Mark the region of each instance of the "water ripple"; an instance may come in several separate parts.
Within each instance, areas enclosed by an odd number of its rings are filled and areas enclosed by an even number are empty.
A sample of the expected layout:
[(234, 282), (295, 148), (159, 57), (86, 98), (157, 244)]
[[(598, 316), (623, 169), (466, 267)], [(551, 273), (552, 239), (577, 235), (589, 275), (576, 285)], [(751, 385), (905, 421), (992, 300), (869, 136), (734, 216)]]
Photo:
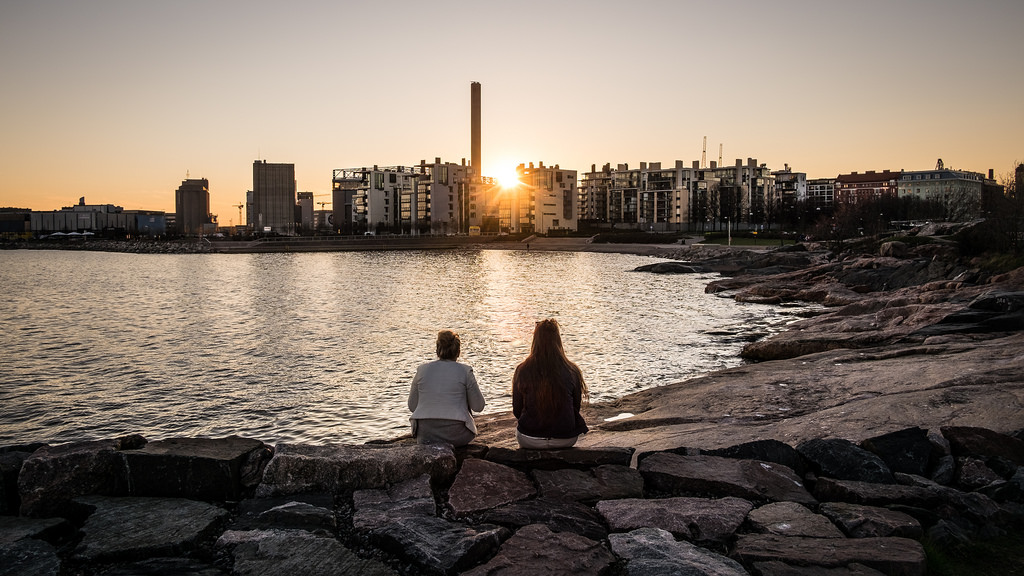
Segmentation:
[(142, 255), (99, 253), (7, 251), (0, 253), (0, 287), (7, 296), (0, 309), (0, 445), (34, 441), (59, 442), (140, 433), (147, 437), (244, 435), (272, 442), (352, 443), (404, 433), (409, 425), (405, 398), (416, 365), (432, 359), (435, 332), (447, 327), (463, 334), (463, 360), (473, 365), (491, 412), (509, 410), (512, 369), (527, 353), (535, 320), (554, 315), (563, 326), (566, 351), (583, 369), (594, 400), (605, 400), (741, 363), (737, 352), (752, 334), (770, 334), (794, 319), (799, 309), (735, 303), (702, 292), (711, 275), (663, 276), (630, 272), (651, 258), (610, 254), (483, 251), (224, 255)]

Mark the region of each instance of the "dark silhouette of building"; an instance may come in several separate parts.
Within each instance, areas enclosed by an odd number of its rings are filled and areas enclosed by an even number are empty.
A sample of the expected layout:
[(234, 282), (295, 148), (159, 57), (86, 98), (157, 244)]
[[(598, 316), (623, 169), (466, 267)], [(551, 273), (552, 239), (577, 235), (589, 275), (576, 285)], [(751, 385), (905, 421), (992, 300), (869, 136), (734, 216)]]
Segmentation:
[(253, 187), (248, 196), (247, 226), (257, 233), (273, 233), (291, 235), (295, 234), (296, 189), (294, 164), (272, 163), (256, 160), (253, 165)]
[(211, 222), (209, 207), (210, 202), (209, 191), (209, 183), (207, 179), (189, 179), (183, 180), (181, 185), (177, 189), (175, 195), (175, 208), (177, 231), (180, 235), (191, 236), (197, 236), (204, 233), (204, 225)]

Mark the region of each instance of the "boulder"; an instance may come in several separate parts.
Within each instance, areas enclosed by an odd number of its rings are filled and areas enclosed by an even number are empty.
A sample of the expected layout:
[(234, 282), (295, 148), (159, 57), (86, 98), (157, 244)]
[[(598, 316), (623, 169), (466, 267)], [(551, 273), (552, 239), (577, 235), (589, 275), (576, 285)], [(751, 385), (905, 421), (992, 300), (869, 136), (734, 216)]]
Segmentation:
[(573, 532), (594, 540), (602, 540), (607, 537), (607, 530), (601, 516), (590, 507), (570, 500), (541, 498), (519, 501), (486, 511), (478, 517), (481, 522), (500, 525), (516, 529), (533, 524), (542, 524), (554, 532)]
[(659, 274), (688, 274), (697, 273), (705, 270), (692, 265), (676, 261), (669, 261), (643, 265), (633, 268), (637, 272), (649, 272)]
[(463, 573), (463, 576), (532, 576), (538, 574), (573, 574), (598, 576), (605, 573), (617, 558), (599, 542), (572, 532), (554, 532), (542, 524), (532, 524), (519, 529), (514, 535), (502, 544), (496, 556), (486, 563)]
[(789, 445), (780, 441), (772, 439), (753, 441), (722, 449), (701, 451), (701, 453), (716, 456), (770, 462), (781, 464), (791, 469), (799, 476), (803, 477), (806, 472), (806, 464), (796, 449)]
[(63, 539), (68, 539), (75, 534), (75, 528), (63, 518), (49, 518), (43, 519), (9, 516), (0, 516), (0, 546), (29, 538), (43, 540), (56, 544)]
[(217, 542), (217, 547), (229, 549), (234, 559), (233, 574), (239, 576), (274, 576), (286, 574), (298, 574), (313, 576), (331, 576), (339, 574), (357, 574), (361, 576), (397, 576), (396, 572), (377, 560), (361, 558), (331, 537), (318, 536), (301, 530), (226, 531)]
[(1019, 466), (1024, 465), (1024, 441), (1014, 437), (998, 433), (984, 428), (947, 426), (940, 429), (944, 437), (949, 440), (953, 455), (958, 456), (990, 457), (997, 456), (1010, 460)]
[(640, 528), (656, 528), (670, 532), (675, 536), (696, 543), (724, 543), (732, 537), (753, 507), (749, 501), (732, 497), (717, 499), (686, 497), (673, 497), (660, 499), (626, 499), (601, 501), (597, 505), (597, 510), (604, 518), (612, 532), (628, 532)]
[(31, 452), (15, 451), (0, 452), (0, 515), (11, 514), (17, 514), (20, 507), (20, 500), (18, 492), (18, 477), (24, 461), (30, 456)]
[(450, 447), (438, 445), (357, 445), (319, 446), (296, 444), (279, 444), (265, 470), (262, 483), (256, 488), (256, 497), (263, 497), (314, 492), (342, 493), (347, 491), (372, 488), (385, 488), (393, 484), (428, 474), (435, 485), (448, 485), (455, 473), (456, 459)]
[(158, 576), (163, 575), (186, 576), (224, 576), (224, 571), (210, 564), (197, 560), (186, 558), (154, 558), (116, 566), (103, 572), (103, 576)]
[(449, 506), (457, 517), (482, 512), (489, 509), (534, 496), (536, 492), (535, 486), (525, 473), (501, 464), (485, 460), (467, 459), (458, 473), (449, 491)]
[(926, 431), (918, 427), (911, 427), (865, 440), (860, 443), (861, 447), (873, 453), (882, 459), (891, 471), (926, 476), (933, 448)]
[(900, 485), (896, 484), (884, 484), (826, 478), (819, 478), (815, 485), (814, 497), (823, 502), (843, 502), (866, 505), (881, 506), (894, 503), (910, 506), (929, 508), (941, 503), (943, 499), (941, 490), (929, 487)]
[(879, 248), (879, 255), (883, 257), (902, 258), (906, 257), (908, 252), (908, 247), (906, 243), (898, 241), (889, 241), (881, 244)]
[(85, 496), (74, 501), (93, 510), (82, 528), (83, 538), (74, 551), (74, 558), (85, 561), (126, 560), (185, 552), (197, 548), (206, 538), (211, 541), (228, 516), (228, 512), (210, 504), (178, 498), (161, 498)]
[(749, 512), (748, 519), (754, 531), (785, 536), (798, 536), (818, 538), (840, 538), (845, 537), (827, 517), (814, 513), (803, 505), (791, 502), (775, 502), (757, 508)]
[(28, 538), (0, 545), (0, 576), (60, 576), (62, 568), (62, 563), (55, 547), (46, 542)]
[(309, 494), (290, 497), (281, 497), (261, 499), (247, 499), (240, 502), (234, 511), (234, 517), (230, 525), (230, 530), (241, 531), (263, 529), (297, 529), (312, 532), (320, 530), (333, 531), (337, 529), (337, 520), (334, 512), (333, 496), (325, 494)]
[(837, 538), (828, 539), (780, 536), (775, 534), (744, 534), (739, 536), (732, 556), (747, 565), (759, 562), (779, 561), (791, 564), (830, 567), (840, 567), (856, 563), (895, 576), (922, 576), (925, 572), (925, 553), (919, 541), (903, 538), (863, 538), (859, 539)]
[(985, 462), (976, 458), (966, 457), (960, 457), (956, 459), (957, 466), (954, 479), (956, 484), (969, 491), (979, 489), (1004, 479), (996, 473), (985, 464)]
[(856, 563), (841, 567), (829, 568), (814, 566), (794, 566), (778, 561), (758, 562), (753, 563), (754, 572), (760, 576), (885, 576), (883, 573)]
[(360, 490), (353, 493), (354, 512), (353, 517), (353, 526), (359, 530), (372, 530), (388, 523), (395, 519), (426, 516), (435, 516), (436, 506), (428, 475), (424, 475), (395, 485), (388, 489), (378, 489)]
[(385, 550), (416, 564), (429, 573), (447, 574), (463, 570), (492, 555), (511, 534), (506, 528), (483, 524), (471, 526), (434, 517), (400, 518), (370, 532), (371, 539)]
[(617, 447), (589, 448), (573, 448), (553, 450), (534, 450), (491, 447), (486, 454), (486, 460), (523, 470), (553, 470), (571, 468), (584, 470), (603, 465), (613, 465), (630, 466), (634, 449)]
[(852, 538), (883, 537), (895, 536), (916, 539), (920, 539), (923, 533), (922, 527), (918, 520), (905, 513), (884, 508), (837, 502), (821, 503), (820, 512), (840, 528), (845, 535)]
[(793, 471), (783, 465), (750, 460), (740, 460), (711, 456), (686, 456), (669, 453), (653, 453), (642, 460), (638, 468), (648, 488), (672, 495), (721, 496), (732, 496), (756, 502), (779, 501), (791, 501), (813, 506), (816, 502)]
[(637, 470), (626, 466), (616, 465), (601, 465), (590, 471), (572, 469), (550, 470), (536, 470), (532, 473), (543, 497), (588, 502), (603, 500), (625, 498), (639, 498), (643, 496), (643, 478)]
[(614, 554), (626, 562), (625, 571), (628, 576), (672, 575), (715, 576), (747, 576), (747, 572), (736, 561), (685, 541), (678, 541), (667, 531), (655, 528), (640, 528), (627, 533), (609, 534), (609, 542)]
[(950, 485), (955, 481), (956, 467), (956, 462), (954, 457), (950, 455), (944, 455), (938, 459), (930, 477), (935, 482), (942, 485)]
[(174, 438), (150, 442), (138, 449), (122, 451), (122, 455), (127, 465), (130, 495), (179, 497), (211, 501), (233, 501), (239, 499), (257, 485), (264, 469), (272, 454), (272, 449), (261, 441), (232, 436), (224, 439), (190, 438)]
[(125, 495), (128, 487), (127, 470), (119, 452), (121, 444), (118, 440), (102, 440), (41, 447), (24, 461), (18, 479), (22, 515), (39, 517), (54, 516), (62, 512), (68, 501), (78, 496), (94, 494), (101, 495)]
[(839, 479), (879, 483), (894, 483), (891, 471), (882, 459), (845, 439), (832, 438), (830, 439), (814, 439), (804, 442), (797, 446), (798, 452), (807, 460), (818, 475)]

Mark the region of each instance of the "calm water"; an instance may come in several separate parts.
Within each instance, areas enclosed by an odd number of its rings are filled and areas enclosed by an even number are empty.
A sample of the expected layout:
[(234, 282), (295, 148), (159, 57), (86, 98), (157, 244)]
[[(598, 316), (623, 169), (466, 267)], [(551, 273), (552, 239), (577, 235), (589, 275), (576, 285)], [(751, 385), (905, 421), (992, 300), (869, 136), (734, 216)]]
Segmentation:
[(737, 355), (747, 334), (774, 331), (792, 319), (789, 309), (741, 304), (704, 294), (703, 287), (714, 276), (661, 276), (630, 271), (652, 258), (618, 254), (490, 251), (200, 255), (142, 255), (92, 252), (0, 251), (0, 445), (34, 441), (61, 442), (139, 433), (152, 440), (180, 435), (217, 437), (236, 434), (270, 442), (355, 442), (404, 434), (408, 425), (407, 393), (416, 365), (432, 359), (436, 331), (447, 327), (463, 334), (463, 360), (474, 366), (490, 412), (510, 410), (510, 378), (515, 365), (527, 354), (535, 320), (554, 316), (562, 325), (567, 354), (581, 366), (596, 402), (741, 363)]

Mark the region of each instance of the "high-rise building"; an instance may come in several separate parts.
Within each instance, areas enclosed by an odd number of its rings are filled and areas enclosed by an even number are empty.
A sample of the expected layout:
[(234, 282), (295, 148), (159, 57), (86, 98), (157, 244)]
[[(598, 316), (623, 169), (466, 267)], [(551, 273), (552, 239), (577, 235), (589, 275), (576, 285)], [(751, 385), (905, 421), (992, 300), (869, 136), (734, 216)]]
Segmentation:
[(299, 221), (302, 233), (307, 233), (311, 232), (315, 229), (314, 214), (314, 192), (298, 192)]
[(274, 233), (292, 235), (296, 232), (295, 216), (296, 206), (296, 185), (294, 164), (272, 163), (256, 160), (253, 165), (253, 188), (248, 195), (247, 226), (258, 233)]
[(177, 189), (175, 195), (175, 208), (177, 232), (185, 236), (197, 236), (204, 233), (204, 226), (212, 221), (209, 208), (210, 200), (208, 179), (185, 179)]

